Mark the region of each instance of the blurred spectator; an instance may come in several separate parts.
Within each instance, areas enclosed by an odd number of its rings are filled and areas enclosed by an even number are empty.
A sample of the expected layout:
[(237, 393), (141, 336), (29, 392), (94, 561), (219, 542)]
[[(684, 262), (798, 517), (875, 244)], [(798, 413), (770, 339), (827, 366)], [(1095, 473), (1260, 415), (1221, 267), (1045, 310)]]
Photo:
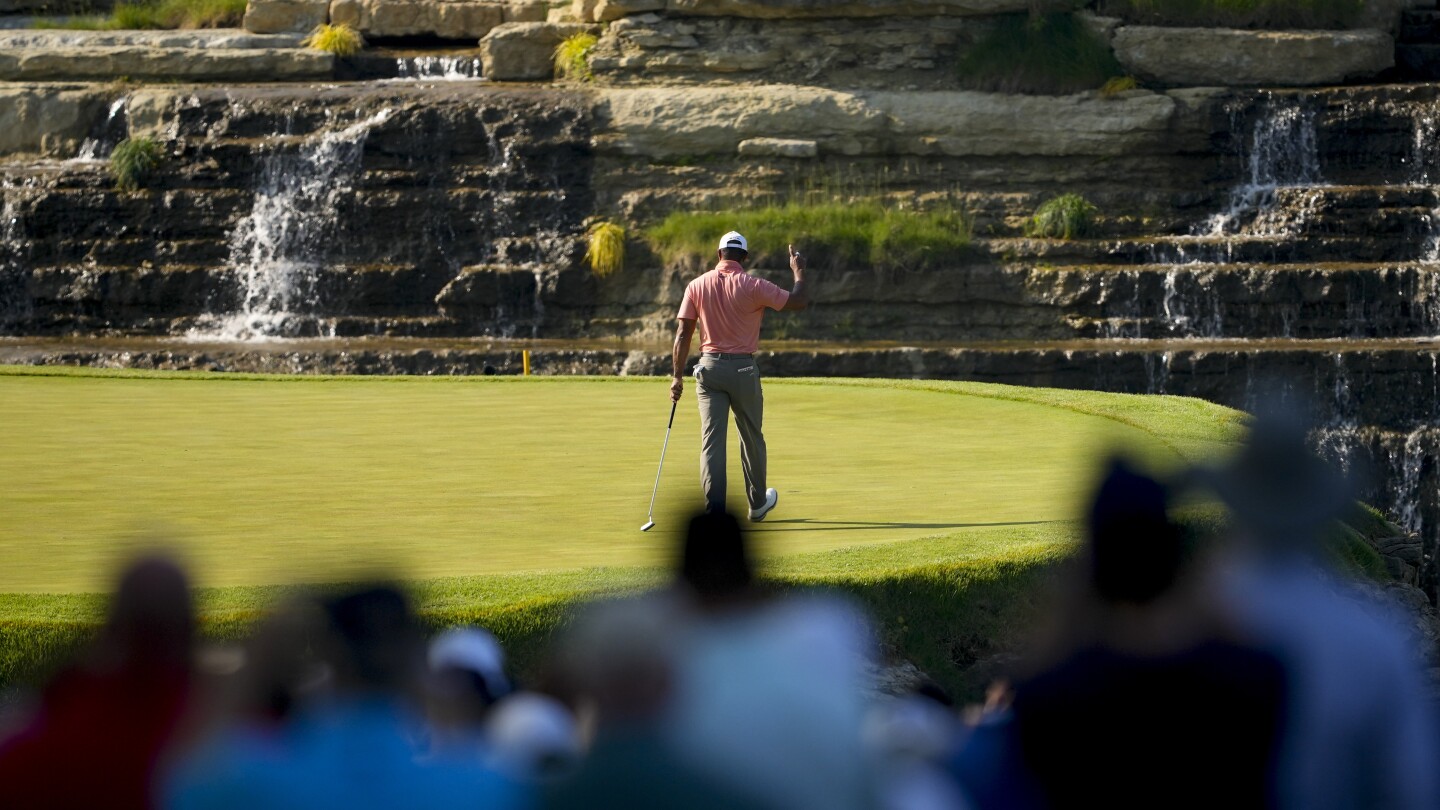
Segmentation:
[(332, 693), (298, 708), (280, 735), (267, 739), (225, 732), (195, 752), (174, 771), (166, 799), (171, 808), (262, 808), (267, 809), (341, 807), (351, 810), (374, 808), (518, 807), (524, 802), (522, 791), (474, 759), (419, 762), (412, 739), (421, 722), (407, 705), (423, 666), (423, 641), (405, 596), (390, 587), (370, 587), (325, 602), (326, 629), (317, 639), (319, 651), (332, 672)]
[(505, 656), (500, 644), (490, 632), (476, 627), (458, 627), (441, 632), (429, 645), (426, 685), (431, 746), (434, 751), (459, 756), (480, 756), (485, 753), (484, 724), (491, 707), (511, 692), (511, 683), (505, 672)]
[(559, 678), (592, 713), (596, 724), (594, 743), (577, 773), (547, 789), (545, 807), (555, 810), (746, 810), (766, 807), (728, 785), (744, 775), (730, 774), (714, 779), (678, 758), (662, 733), (662, 723), (673, 702), (676, 621), (674, 606), (664, 594), (595, 606), (581, 619), (559, 648)]
[(1273, 804), (1272, 782), (1285, 690), (1284, 673), (1275, 658), (1235, 640), (1213, 593), (1195, 571), (1187, 574), (1181, 530), (1168, 519), (1166, 491), (1156, 482), (1115, 463), (1101, 483), (1089, 515), (1083, 581), (1072, 604), (1068, 605), (1037, 673), (1016, 683), (1012, 709), (990, 715), (959, 754), (955, 767), (972, 800), (981, 807), (1136, 807), (1174, 804), (1198, 807), (1264, 807)]
[(1292, 684), (1281, 757), (1279, 788), (1282, 806), (1292, 808), (1430, 808), (1437, 807), (1436, 738), (1416, 646), (1395, 609), (1372, 602), (1330, 571), (1323, 557), (1322, 535), (1354, 500), (1345, 479), (1308, 450), (1306, 425), (1296, 409), (1267, 406), (1252, 426), (1251, 437), (1233, 464), (1212, 480), (1234, 517), (1242, 541), (1223, 581), (1227, 599), (1250, 630), (1278, 655)]
[(569, 775), (578, 767), (582, 754), (576, 720), (569, 708), (553, 697), (532, 692), (519, 692), (506, 698), (498, 704), (486, 719), (486, 737), (493, 760), (502, 771), (531, 782), (547, 782)]
[(159, 762), (180, 726), (190, 696), (194, 625), (193, 605), (184, 573), (167, 558), (140, 559), (125, 570), (114, 595), (105, 627), (80, 661), (62, 673), (47, 687), (39, 711), (17, 735), (0, 744), (0, 803), (9, 808), (147, 808), (153, 806), (152, 785)]
[(872, 640), (865, 618), (847, 603), (828, 597), (772, 597), (755, 584), (747, 543), (734, 517), (719, 512), (697, 516), (690, 522), (679, 566), (678, 594), (691, 604), (691, 615), (679, 634), (674, 704), (669, 718), (672, 743), (691, 765), (718, 780), (728, 780), (763, 803), (788, 808), (837, 810), (871, 806), (877, 794), (876, 773), (862, 740), (868, 665), (872, 655)]

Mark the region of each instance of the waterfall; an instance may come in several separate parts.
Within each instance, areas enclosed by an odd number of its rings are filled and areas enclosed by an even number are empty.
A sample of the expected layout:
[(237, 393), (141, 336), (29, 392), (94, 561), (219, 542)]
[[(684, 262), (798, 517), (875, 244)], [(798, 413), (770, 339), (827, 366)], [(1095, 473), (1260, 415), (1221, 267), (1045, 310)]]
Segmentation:
[(122, 96), (111, 103), (106, 119), (94, 135), (83, 140), (73, 161), (82, 162), (103, 160), (109, 157), (114, 148), (129, 132), (125, 113), (129, 100), (129, 96)]
[(409, 81), (418, 80), (443, 81), (472, 80), (482, 78), (482, 63), (479, 57), (448, 57), (433, 56), (429, 57), (397, 58), (397, 80)]
[(248, 340), (298, 335), (309, 322), (322, 327), (313, 316), (320, 303), (315, 287), (321, 270), (332, 264), (333, 249), (326, 241), (335, 231), (340, 203), (350, 193), (352, 181), (359, 172), (364, 143), (371, 130), (388, 119), (392, 111), (384, 110), (339, 130), (310, 137), (296, 153), (277, 152), (264, 157), (251, 212), (239, 222), (231, 236), (228, 268), (240, 282), (241, 311), (206, 321), (191, 337)]
[(1318, 198), (1315, 194), (1304, 195), (1301, 206), (1286, 210), (1277, 206), (1277, 196), (1280, 189), (1318, 185), (1323, 182), (1320, 166), (1315, 112), (1296, 102), (1280, 104), (1271, 99), (1254, 123), (1241, 156), (1245, 169), (1245, 180), (1231, 191), (1226, 210), (1212, 216), (1199, 227), (1199, 235), (1219, 237), (1240, 233), (1267, 236), (1281, 236), (1297, 233)]

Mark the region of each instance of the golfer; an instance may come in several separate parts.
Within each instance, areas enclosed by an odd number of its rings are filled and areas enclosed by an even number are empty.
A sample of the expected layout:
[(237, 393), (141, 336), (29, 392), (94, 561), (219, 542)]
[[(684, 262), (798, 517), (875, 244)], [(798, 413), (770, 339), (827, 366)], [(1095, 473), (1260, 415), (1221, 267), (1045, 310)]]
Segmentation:
[(804, 309), (810, 301), (804, 281), (805, 259), (790, 244), (789, 253), (794, 282), (790, 293), (768, 281), (748, 274), (743, 264), (748, 260), (748, 242), (743, 235), (733, 231), (724, 235), (719, 242), (717, 267), (688, 283), (680, 309), (672, 356), (671, 401), (678, 401), (683, 394), (685, 366), (698, 322), (701, 332), (701, 357), (694, 370), (701, 421), (701, 483), (708, 511), (724, 511), (727, 481), (727, 419), (733, 409), (738, 432), (751, 521), (761, 521), (779, 503), (777, 490), (766, 487), (766, 447), (763, 431), (763, 399), (760, 371), (755, 358), (765, 308), (790, 311)]

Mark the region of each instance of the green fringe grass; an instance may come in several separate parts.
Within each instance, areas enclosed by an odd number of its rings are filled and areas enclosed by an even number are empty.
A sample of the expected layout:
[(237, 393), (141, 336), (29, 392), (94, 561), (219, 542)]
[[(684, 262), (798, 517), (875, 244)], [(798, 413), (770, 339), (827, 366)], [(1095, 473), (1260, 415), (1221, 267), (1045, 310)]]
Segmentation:
[(999, 19), (994, 29), (960, 59), (957, 68), (961, 83), (965, 88), (979, 91), (1044, 95), (1065, 94), (1096, 89), (1124, 72), (1107, 44), (1072, 13), (1005, 15)]
[(607, 221), (602, 221), (589, 228), (587, 249), (585, 259), (594, 274), (599, 277), (604, 277), (620, 270), (624, 267), (627, 234), (623, 226)]
[(593, 78), (589, 63), (589, 55), (598, 43), (598, 39), (595, 35), (583, 32), (569, 36), (558, 45), (554, 53), (554, 71), (557, 78), (586, 82)]
[(118, 189), (124, 191), (135, 191), (145, 186), (159, 165), (163, 155), (160, 145), (153, 139), (145, 136), (124, 139), (113, 150), (109, 160), (109, 169)]
[(344, 24), (335, 25), (321, 24), (315, 28), (301, 44), (312, 49), (327, 52), (339, 57), (353, 56), (361, 51), (365, 46), (364, 38), (354, 29)]
[(1067, 240), (1091, 235), (1094, 231), (1097, 208), (1078, 194), (1065, 194), (1047, 201), (1038, 208), (1026, 226), (1026, 235), (1031, 237), (1054, 238)]

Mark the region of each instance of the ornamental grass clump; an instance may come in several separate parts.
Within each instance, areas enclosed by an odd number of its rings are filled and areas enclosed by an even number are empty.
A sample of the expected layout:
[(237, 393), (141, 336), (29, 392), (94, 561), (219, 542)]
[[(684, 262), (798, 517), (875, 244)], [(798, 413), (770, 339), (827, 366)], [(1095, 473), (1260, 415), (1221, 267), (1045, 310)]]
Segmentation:
[(795, 202), (734, 210), (676, 212), (646, 231), (646, 239), (665, 261), (677, 261), (694, 257), (713, 258), (717, 236), (733, 229), (745, 234), (753, 247), (752, 256), (771, 251), (781, 255), (788, 243), (804, 244), (806, 253), (852, 266), (861, 265), (904, 267), (940, 262), (969, 246), (972, 230), (968, 215), (951, 204), (924, 211), (900, 210), (886, 200), (865, 199), (848, 202)]
[(1355, 26), (1368, 0), (1101, 0), (1101, 13), (1134, 23), (1167, 26), (1186, 26), (1261, 29), (1343, 29)]
[(626, 249), (626, 232), (622, 225), (607, 221), (601, 221), (589, 228), (587, 249), (585, 255), (585, 259), (594, 274), (599, 277), (604, 277), (623, 269)]
[(593, 34), (582, 32), (569, 36), (557, 46), (554, 55), (554, 70), (556, 77), (581, 82), (590, 81), (593, 77), (589, 63), (590, 53), (598, 43), (598, 38)]
[(991, 92), (1045, 95), (1066, 94), (1099, 88), (1110, 79), (1125, 74), (1106, 41), (1071, 13), (1047, 14), (1013, 14), (1000, 17), (992, 30), (961, 58), (957, 66), (960, 82), (966, 89)]
[(1031, 237), (1052, 238), (1067, 240), (1091, 235), (1095, 229), (1095, 219), (1098, 208), (1078, 194), (1065, 194), (1047, 201), (1040, 206), (1027, 224), (1025, 230), (1026, 235)]
[(162, 153), (160, 145), (153, 139), (146, 136), (139, 136), (121, 141), (112, 152), (109, 161), (109, 169), (118, 189), (124, 191), (136, 191), (145, 186), (161, 163)]
[(365, 46), (365, 41), (358, 31), (345, 24), (321, 24), (315, 28), (301, 44), (312, 49), (330, 53), (338, 57), (352, 56), (360, 52)]

